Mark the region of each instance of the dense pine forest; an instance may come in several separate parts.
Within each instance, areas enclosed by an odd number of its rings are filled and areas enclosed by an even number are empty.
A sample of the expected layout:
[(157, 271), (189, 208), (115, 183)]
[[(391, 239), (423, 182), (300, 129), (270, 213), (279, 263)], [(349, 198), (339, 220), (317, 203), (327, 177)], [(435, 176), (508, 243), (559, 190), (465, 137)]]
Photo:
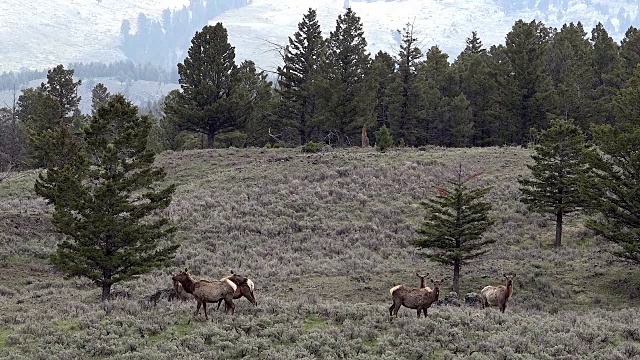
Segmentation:
[[(30, 128), (51, 129), (58, 120), (36, 109), (46, 107), (45, 101), (74, 104), (78, 75), (129, 77), (150, 80), (178, 80), (183, 89), (172, 92), (159, 102), (146, 104), (142, 112), (154, 114), (156, 121), (149, 144), (157, 151), (207, 147), (294, 146), (311, 142), (340, 146), (361, 145), (363, 127), (374, 144), (376, 131), (384, 127), (389, 129), (393, 144), (401, 146), (422, 146), (429, 145), (457, 147), (507, 145), (524, 145), (536, 142), (539, 132), (548, 128), (552, 119), (571, 120), (583, 131), (590, 135), (592, 125), (632, 121), (626, 107), (633, 102), (634, 73), (640, 60), (640, 31), (630, 26), (620, 44), (613, 41), (602, 24), (587, 30), (579, 23), (566, 24), (559, 29), (551, 28), (538, 21), (517, 21), (506, 36), (505, 44), (486, 48), (475, 32), (469, 35), (465, 49), (453, 59), (436, 46), (422, 43), (420, 31), (409, 24), (398, 34), (401, 41), (396, 53), (369, 54), (360, 18), (350, 9), (339, 17), (329, 36), (324, 38), (314, 10), (310, 9), (286, 44), (278, 45), (283, 64), (272, 74), (259, 70), (252, 61), (236, 62), (234, 48), (223, 25), (207, 26), (196, 32), (188, 52), (174, 75), (152, 66), (141, 67), (130, 62), (108, 65), (98, 64), (73, 64), (67, 69), (60, 66), (47, 72), (47, 83), (38, 88), (22, 90), (2, 111), (2, 156), (0, 168), (18, 165), (24, 168), (39, 163), (30, 161), (35, 150), (28, 142)], [(78, 135), (87, 116), (73, 107), (66, 109), (65, 122), (74, 126)], [(16, 74), (5, 74), (0, 79), (5, 88), (19, 80)], [(209, 87), (196, 86), (203, 82), (212, 82)], [(53, 94), (46, 88), (59, 89)]]

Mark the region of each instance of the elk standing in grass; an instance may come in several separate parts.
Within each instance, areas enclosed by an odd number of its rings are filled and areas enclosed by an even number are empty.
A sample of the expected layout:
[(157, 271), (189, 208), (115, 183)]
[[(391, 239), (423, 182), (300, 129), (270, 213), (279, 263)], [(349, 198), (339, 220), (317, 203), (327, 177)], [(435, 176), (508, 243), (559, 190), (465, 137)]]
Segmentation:
[[(234, 300), (239, 298), (244, 297), (249, 301), (255, 306), (257, 306), (257, 302), (254, 295), (254, 282), (250, 279), (234, 273), (232, 270), (232, 275), (223, 278), (220, 280), (229, 280), (236, 284), (237, 288), (234, 293), (233, 298)], [(218, 303), (217, 309), (219, 309), (222, 299)]]
[(434, 287), (433, 289), (427, 288), (410, 288), (403, 285), (399, 285), (392, 288), (390, 290), (393, 302), (389, 309), (391, 320), (394, 315), (397, 317), (397, 313), (400, 307), (404, 306), (411, 309), (417, 309), (417, 316), (420, 317), (420, 313), (423, 312), (425, 317), (427, 316), (427, 310), (432, 304), (438, 300), (439, 294), (439, 288), (443, 281), (430, 279)]
[(420, 278), (420, 288), (422, 289), (426, 288), (429, 289), (431, 288), (426, 287), (425, 284), (425, 278), (428, 278), (429, 274), (428, 272), (426, 275), (420, 275), (420, 274), (416, 272), (416, 276)]
[(233, 296), (238, 286), (230, 280), (216, 280), (212, 281), (204, 280), (194, 281), (186, 268), (185, 271), (178, 274), (172, 277), (172, 280), (179, 282), (186, 292), (193, 295), (197, 301), (197, 307), (194, 316), (198, 314), (202, 305), (207, 321), (208, 317), (206, 307), (206, 303), (214, 303), (224, 299), (225, 303), (225, 312), (231, 311), (232, 315), (234, 313), (235, 307), (233, 303)]
[[(257, 302), (255, 298), (254, 291), (255, 286), (252, 280), (243, 276), (236, 274), (232, 274), (221, 279), (219, 281), (230, 280), (236, 284), (237, 288), (234, 293), (233, 298), (235, 300), (244, 297), (249, 301), (255, 306), (257, 306)], [(175, 291), (178, 295), (181, 300), (187, 300), (193, 299), (193, 296), (187, 293), (183, 288), (180, 282), (174, 280), (174, 287)], [(223, 300), (223, 299), (219, 299), (217, 308), (218, 310)], [(210, 280), (201, 279), (201, 280), (206, 282)]]
[(497, 286), (488, 286), (484, 287), (481, 291), (482, 304), (483, 308), (490, 306), (495, 306), (499, 307), (500, 311), (504, 313), (506, 306), (507, 300), (511, 297), (513, 290), (513, 279), (515, 276), (515, 274), (509, 275), (503, 274), (506, 280), (506, 284)]

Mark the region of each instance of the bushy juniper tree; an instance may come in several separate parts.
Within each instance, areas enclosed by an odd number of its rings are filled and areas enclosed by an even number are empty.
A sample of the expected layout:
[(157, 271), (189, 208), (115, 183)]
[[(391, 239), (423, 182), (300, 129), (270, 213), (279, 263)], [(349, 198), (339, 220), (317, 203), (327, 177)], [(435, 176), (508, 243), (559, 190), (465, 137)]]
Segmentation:
[(428, 249), (427, 257), (433, 260), (453, 267), (453, 291), (459, 294), (460, 267), (487, 252), (487, 246), (497, 241), (483, 236), (484, 232), (491, 227), (495, 220), (489, 218), (488, 214), (491, 209), (491, 204), (483, 200), (484, 196), (490, 191), (491, 187), (482, 187), (470, 188), (468, 183), (478, 177), (479, 174), (464, 176), (462, 166), (459, 166), (455, 176), (448, 181), (449, 186), (443, 187), (437, 187), (437, 196), (428, 199), (422, 203), (427, 211), (425, 220), (417, 231), (422, 236), (416, 239), (414, 243), (419, 248)]
[(86, 130), (86, 151), (81, 151), (68, 163), (41, 173), (35, 185), (35, 192), (54, 206), (53, 223), (58, 231), (66, 236), (50, 259), (57, 268), (71, 277), (86, 277), (102, 288), (102, 300), (109, 298), (112, 284), (131, 279), (154, 268), (164, 265), (172, 257), (178, 246), (170, 243), (169, 236), (173, 231), (166, 218), (159, 216), (157, 212), (169, 206), (175, 186), (158, 187), (157, 183), (165, 178), (164, 170), (153, 166), (154, 156), (146, 147), (148, 135), (152, 125), (147, 117), (137, 115), (137, 108), (119, 94), (112, 97), (105, 106), (100, 107), (91, 119)]
[(530, 210), (543, 214), (553, 214), (556, 219), (556, 231), (554, 245), (557, 247), (561, 246), (563, 219), (564, 215), (583, 209), (584, 202), (578, 187), (587, 172), (587, 166), (583, 156), (588, 147), (585, 141), (585, 137), (581, 130), (570, 121), (557, 119), (551, 122), (551, 126), (548, 130), (541, 132), (539, 139), (540, 143), (535, 148), (535, 152), (532, 156), (534, 163), (526, 166), (531, 170), (531, 178), (519, 180), (522, 195), (521, 201), (526, 204)]

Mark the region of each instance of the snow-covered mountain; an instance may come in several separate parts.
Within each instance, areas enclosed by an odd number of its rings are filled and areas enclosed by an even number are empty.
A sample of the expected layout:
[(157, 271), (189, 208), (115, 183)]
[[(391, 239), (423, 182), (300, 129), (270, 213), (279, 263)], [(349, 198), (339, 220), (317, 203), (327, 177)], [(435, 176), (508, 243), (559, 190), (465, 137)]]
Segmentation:
[[(326, 36), (334, 29), (337, 16), (349, 5), (361, 17), (371, 53), (383, 50), (392, 53), (397, 52), (399, 39), (398, 33), (408, 22), (412, 22), (424, 51), (436, 44), (449, 55), (450, 62), (454, 60), (465, 45), (465, 39), (476, 30), (485, 46), (502, 43), (516, 20), (541, 20), (548, 26), (561, 27), (564, 23), (582, 21), (586, 31), (590, 31), (597, 22), (602, 22), (616, 41), (621, 39), (629, 25), (640, 27), (638, 0), (252, 0), (248, 5), (225, 12), (209, 21), (210, 25), (221, 21), (229, 32), (230, 41), (236, 48), (237, 62), (247, 59), (254, 60), (260, 68), (273, 71), (279, 64), (279, 56), (275, 46), (287, 44), (287, 40), (297, 29), (297, 24), (310, 7), (317, 10), (319, 21)], [(127, 59), (121, 47), (122, 40), (121, 29), (123, 20), (129, 20), (132, 34), (136, 32), (136, 22), (140, 13), (153, 21), (163, 21), (163, 11), (182, 9), (195, 1), (205, 3), (209, 0), (40, 0), (31, 3), (20, 0), (0, 0), (0, 71), (17, 71), (21, 69), (45, 69), (60, 64), (97, 61), (106, 63)], [(128, 88), (120, 81), (101, 79), (110, 83), (112, 92), (128, 91), (136, 103), (144, 103), (145, 99), (156, 99), (178, 85), (174, 84), (167, 86), (157, 82), (129, 82)], [(0, 90), (0, 107), (12, 98), (12, 94), (5, 89)], [(190, 44), (186, 42), (182, 49), (176, 48), (176, 54), (183, 54)], [(18, 89), (33, 85), (18, 83)], [(186, 7), (193, 19), (193, 7)], [(37, 85), (43, 80), (31, 81)]]
[[(263, 68), (272, 69), (278, 64), (277, 54), (270, 43), (285, 44), (287, 39), (297, 28), (297, 24), (310, 6), (317, 9), (320, 22), (326, 35), (334, 28), (337, 15), (344, 11), (345, 5), (351, 6), (363, 20), (366, 35), (371, 53), (381, 50), (396, 52), (398, 38), (396, 32), (408, 22), (414, 22), (424, 49), (438, 45), (454, 59), (463, 47), (465, 39), (475, 29), (486, 46), (502, 42), (516, 19), (543, 20), (547, 25), (559, 27), (565, 22), (582, 21), (588, 31), (599, 21), (603, 22), (616, 40), (620, 40), (630, 21), (638, 23), (639, 1), (623, 0), (306, 0), (253, 0), (250, 5), (230, 11), (210, 20), (210, 24), (220, 21), (229, 29), (230, 40), (237, 50), (238, 60), (253, 59)], [(17, 70), (21, 68), (42, 69), (61, 63), (98, 61), (109, 62), (126, 58), (120, 48), (120, 27), (123, 19), (129, 19), (135, 32), (136, 17), (143, 12), (148, 18), (160, 20), (163, 9), (178, 9), (188, 4), (190, 0), (41, 0), (32, 3), (19, 0), (1, 0), (0, 8), (0, 71)]]

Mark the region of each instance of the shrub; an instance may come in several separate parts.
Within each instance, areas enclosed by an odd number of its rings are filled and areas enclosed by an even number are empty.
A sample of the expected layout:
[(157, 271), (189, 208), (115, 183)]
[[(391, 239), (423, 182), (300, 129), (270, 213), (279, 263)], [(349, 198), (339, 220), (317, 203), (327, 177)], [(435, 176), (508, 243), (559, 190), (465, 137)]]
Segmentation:
[(383, 152), (387, 149), (391, 147), (393, 143), (393, 140), (391, 135), (387, 127), (383, 125), (383, 127), (379, 129), (376, 133), (376, 146), (379, 151)]
[(307, 153), (316, 153), (320, 152), (324, 145), (324, 143), (318, 142), (310, 141), (302, 147), (302, 152)]

